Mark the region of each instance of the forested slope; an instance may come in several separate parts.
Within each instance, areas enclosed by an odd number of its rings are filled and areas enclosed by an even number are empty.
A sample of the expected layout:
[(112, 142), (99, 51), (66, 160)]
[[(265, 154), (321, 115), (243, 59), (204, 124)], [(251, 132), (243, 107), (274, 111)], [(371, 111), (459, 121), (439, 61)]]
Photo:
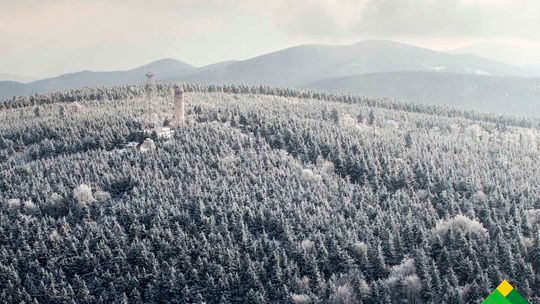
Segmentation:
[(156, 150), (143, 152), (123, 148), (126, 142), (146, 138), (142, 132), (152, 111), (162, 117), (171, 111), (170, 87), (160, 86), (160, 95), (152, 104), (143, 100), (141, 87), (126, 87), (82, 90), (3, 101), (0, 113), (0, 303), (446, 303), (478, 303), (505, 278), (533, 303), (540, 303), (540, 134), (537, 121), (371, 99), (267, 88), (185, 86), (189, 122), (168, 141), (154, 137)]

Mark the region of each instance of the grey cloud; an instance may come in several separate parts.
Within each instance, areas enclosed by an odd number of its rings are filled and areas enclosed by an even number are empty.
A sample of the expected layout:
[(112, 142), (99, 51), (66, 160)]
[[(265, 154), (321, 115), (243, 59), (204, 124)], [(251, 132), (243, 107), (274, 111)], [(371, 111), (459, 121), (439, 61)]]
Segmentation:
[(302, 1), (298, 0), (284, 0), (276, 17), (278, 24), (292, 35), (307, 36), (317, 38), (339, 35), (344, 36), (370, 35), (396, 37), (503, 37), (540, 38), (540, 32), (536, 29), (540, 28), (540, 1), (521, 1), (501, 0), (497, 1), (481, 0), (336, 0), (329, 1), (325, 0)]

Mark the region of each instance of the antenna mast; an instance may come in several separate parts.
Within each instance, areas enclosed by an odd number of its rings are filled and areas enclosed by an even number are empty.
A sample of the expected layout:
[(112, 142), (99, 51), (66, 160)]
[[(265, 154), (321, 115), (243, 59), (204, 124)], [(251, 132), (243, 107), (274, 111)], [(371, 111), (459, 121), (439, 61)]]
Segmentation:
[(156, 90), (154, 81), (154, 77), (155, 75), (150, 71), (148, 71), (145, 75), (147, 79), (146, 87), (145, 88), (148, 102), (151, 102), (154, 96)]

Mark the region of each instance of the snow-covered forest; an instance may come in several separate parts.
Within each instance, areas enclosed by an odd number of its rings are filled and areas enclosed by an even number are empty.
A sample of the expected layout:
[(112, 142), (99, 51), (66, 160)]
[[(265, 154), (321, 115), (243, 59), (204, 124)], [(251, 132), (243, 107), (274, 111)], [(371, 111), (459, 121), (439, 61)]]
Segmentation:
[[(159, 96), (147, 102), (142, 87), (95, 88), (4, 100), (0, 105), (0, 303), (479, 303), (505, 278), (531, 303), (540, 303), (540, 123), (536, 120), (483, 114), (436, 106), (400, 103), (394, 101), (262, 87), (184, 85), (188, 122), (168, 139), (142, 132), (157, 117), (161, 122), (172, 112), (171, 86), (158, 85)], [(151, 136), (156, 148), (145, 152), (125, 147), (127, 142), (140, 141)]]

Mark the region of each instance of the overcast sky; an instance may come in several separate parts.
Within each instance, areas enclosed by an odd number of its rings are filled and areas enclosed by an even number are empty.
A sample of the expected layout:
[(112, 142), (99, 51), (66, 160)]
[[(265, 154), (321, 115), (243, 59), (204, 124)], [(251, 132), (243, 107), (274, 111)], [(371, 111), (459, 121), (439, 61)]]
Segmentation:
[(66, 0), (0, 0), (0, 73), (12, 73), (40, 77), (82, 70), (106, 70), (129, 69), (151, 61), (167, 57), (178, 59), (197, 66), (233, 59), (243, 59), (295, 45), (307, 43), (346, 44), (372, 38), (393, 40), (441, 50), (447, 50), (480, 44), (489, 50), (492, 44), (512, 46), (528, 52), (531, 57), (507, 55), (508, 60), (517, 57), (514, 63), (540, 63), (540, 52), (530, 52), (540, 49), (540, 1), (514, 0), (145, 0), (94, 0), (88, 1)]

